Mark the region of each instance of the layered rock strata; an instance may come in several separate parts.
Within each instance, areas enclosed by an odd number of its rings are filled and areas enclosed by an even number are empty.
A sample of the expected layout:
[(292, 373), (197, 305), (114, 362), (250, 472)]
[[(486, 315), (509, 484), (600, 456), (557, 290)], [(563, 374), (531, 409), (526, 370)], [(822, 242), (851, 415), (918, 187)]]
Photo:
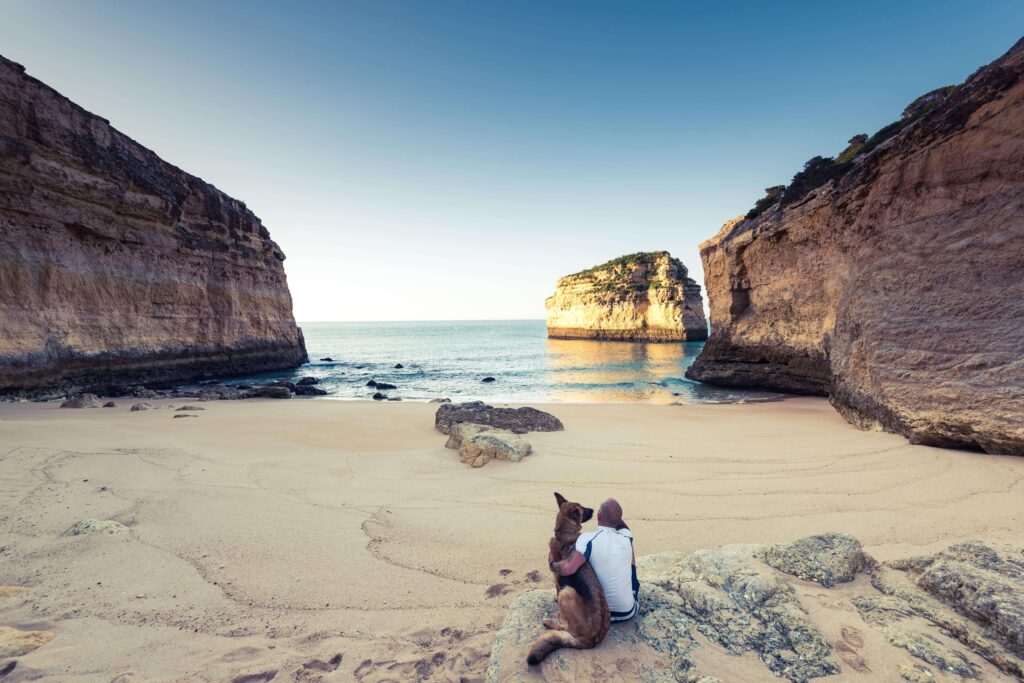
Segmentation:
[(993, 546), (977, 541), (964, 542), (932, 555), (879, 564), (864, 554), (857, 540), (841, 534), (825, 534), (775, 546), (733, 545), (691, 553), (668, 553), (638, 558), (640, 612), (631, 622), (613, 625), (604, 642), (593, 650), (557, 650), (538, 667), (527, 667), (526, 656), (530, 643), (544, 631), (542, 620), (556, 616), (552, 590), (527, 591), (512, 604), (492, 650), (488, 673), (489, 683), (529, 681), (624, 680), (707, 683), (736, 680), (787, 680), (797, 682), (843, 674), (868, 680), (907, 681), (1014, 680), (1024, 673), (1024, 553), (1021, 548)]
[(700, 285), (690, 277), (685, 266), (667, 252), (650, 252), (624, 256), (587, 270), (560, 278), (554, 294), (546, 300), (548, 337), (560, 339), (590, 339), (653, 342), (697, 341), (706, 339), (708, 334)]
[[(981, 69), (959, 87), (939, 89), (908, 109), (902, 131), (850, 161), (812, 159), (803, 173), (805, 180), (821, 169), (841, 169), (842, 174), (803, 194), (787, 197), (726, 224), (717, 236), (700, 245), (713, 324), (713, 334), (686, 376), (707, 383), (830, 396), (835, 407), (852, 423), (903, 433), (914, 443), (975, 449), (1004, 454), (1024, 454), (1024, 205), (1024, 40), (995, 62)], [(866, 135), (850, 141), (863, 146)]]
[(280, 250), (258, 218), (243, 203), (175, 167), (32, 77), (19, 64), (0, 59), (0, 391), (31, 390), (49, 386), (97, 388), (128, 382), (156, 382), (289, 368), (306, 360), (302, 333), (295, 323)]

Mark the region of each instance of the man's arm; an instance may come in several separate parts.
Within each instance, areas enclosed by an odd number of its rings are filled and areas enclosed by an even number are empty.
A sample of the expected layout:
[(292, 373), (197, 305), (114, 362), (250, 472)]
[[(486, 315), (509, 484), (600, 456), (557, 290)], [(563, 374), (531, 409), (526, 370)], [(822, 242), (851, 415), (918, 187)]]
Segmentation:
[(549, 568), (558, 575), (563, 576), (569, 576), (575, 574), (586, 561), (586, 557), (575, 549), (568, 558), (560, 561), (553, 561), (549, 562)]

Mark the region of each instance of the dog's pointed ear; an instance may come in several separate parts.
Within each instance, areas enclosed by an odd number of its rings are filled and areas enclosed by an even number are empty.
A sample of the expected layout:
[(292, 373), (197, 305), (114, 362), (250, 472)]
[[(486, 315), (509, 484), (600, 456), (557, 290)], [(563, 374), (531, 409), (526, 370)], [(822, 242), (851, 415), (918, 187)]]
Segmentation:
[(556, 502), (559, 507), (566, 502), (566, 498), (563, 497), (560, 493), (556, 492), (554, 494), (556, 501)]

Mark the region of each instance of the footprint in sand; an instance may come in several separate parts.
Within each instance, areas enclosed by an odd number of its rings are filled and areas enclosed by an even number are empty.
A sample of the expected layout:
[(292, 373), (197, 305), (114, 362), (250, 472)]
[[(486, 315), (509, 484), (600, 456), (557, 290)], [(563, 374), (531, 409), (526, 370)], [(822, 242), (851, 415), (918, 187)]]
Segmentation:
[(328, 662), (318, 659), (314, 659), (303, 664), (303, 668), (307, 670), (323, 672), (333, 672), (341, 665), (343, 658), (343, 653), (336, 653)]
[(248, 673), (238, 675), (231, 679), (231, 683), (265, 683), (272, 680), (277, 676), (277, 669), (269, 669), (267, 670), (258, 672)]
[(856, 651), (864, 646), (863, 636), (859, 630), (851, 626), (841, 626), (841, 639), (835, 643), (835, 649), (838, 653), (841, 660), (852, 669), (860, 673), (870, 673), (871, 670), (867, 663)]

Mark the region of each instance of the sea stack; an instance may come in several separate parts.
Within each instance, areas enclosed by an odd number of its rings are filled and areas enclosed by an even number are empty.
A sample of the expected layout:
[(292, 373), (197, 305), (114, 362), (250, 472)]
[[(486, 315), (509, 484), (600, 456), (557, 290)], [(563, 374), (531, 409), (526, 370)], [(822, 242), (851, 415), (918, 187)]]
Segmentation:
[(0, 392), (56, 386), (83, 388), (274, 370), (295, 366), (307, 360), (302, 335), (293, 318), (291, 299), (282, 263), (285, 257), (258, 218), (244, 204), (170, 164), (28, 74), (21, 65), (0, 58)]
[(700, 285), (690, 278), (682, 262), (664, 251), (631, 254), (559, 279), (554, 294), (546, 300), (548, 337), (558, 339), (586, 339), (649, 342), (676, 342), (705, 340), (708, 336)]
[(976, 72), (963, 85), (943, 88), (917, 99), (899, 120), (872, 136), (858, 135), (837, 159), (813, 158), (788, 188), (776, 187), (745, 217), (731, 221), (701, 247), (713, 327), (712, 336), (687, 374), (692, 379), (729, 386), (766, 388), (830, 396), (835, 407), (852, 423), (900, 432), (916, 443), (1024, 455), (1024, 149), (1024, 39), (1001, 58)]

